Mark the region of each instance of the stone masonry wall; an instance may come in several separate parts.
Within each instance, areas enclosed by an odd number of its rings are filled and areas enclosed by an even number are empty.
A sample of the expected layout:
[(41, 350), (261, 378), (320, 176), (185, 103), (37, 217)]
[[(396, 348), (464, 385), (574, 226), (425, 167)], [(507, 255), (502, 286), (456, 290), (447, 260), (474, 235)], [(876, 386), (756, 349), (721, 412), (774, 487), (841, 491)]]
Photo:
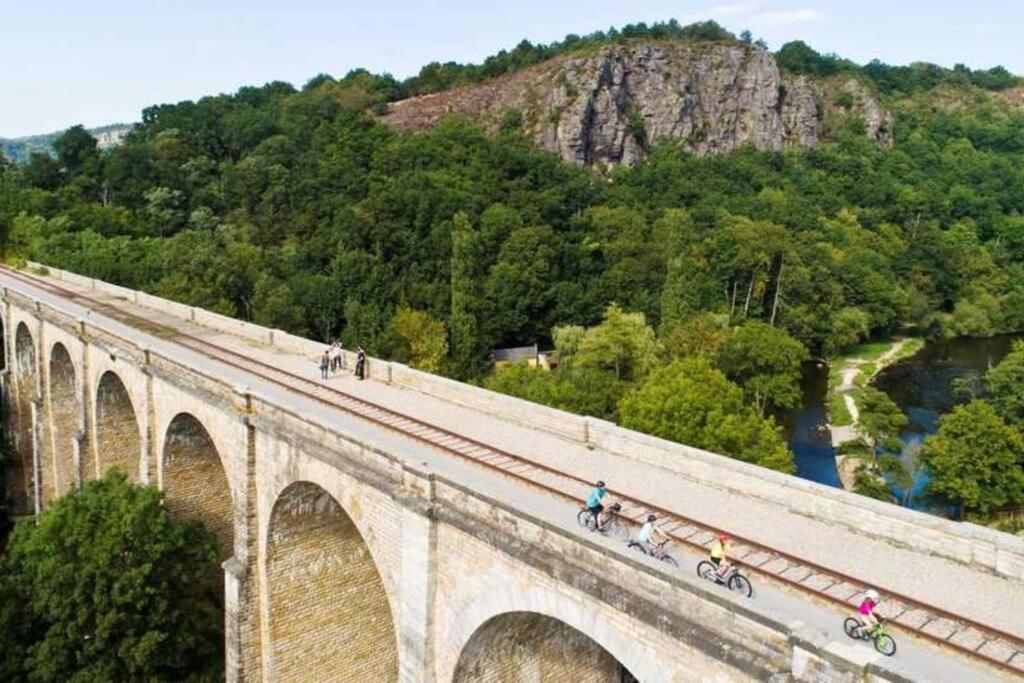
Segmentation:
[(582, 633), (550, 617), (532, 613), (511, 613), (494, 618), (481, 627), (464, 650), (454, 677), (455, 683), (542, 683), (546, 681), (571, 681), (575, 683), (620, 683), (622, 676), (621, 667), (614, 657)]
[(130, 398), (120, 378), (112, 372), (107, 372), (101, 377), (96, 395), (96, 438), (97, 448), (95, 468), (88, 468), (86, 479), (91, 479), (104, 476), (109, 468), (114, 467), (120, 469), (131, 481), (140, 482), (139, 466), (141, 449), (141, 438), (138, 420)]
[(32, 404), (36, 394), (36, 353), (31, 333), (25, 323), (17, 325), (15, 336), (15, 385), (16, 407), (14, 439), (17, 455), (10, 467), (9, 478), (11, 485), (8, 489), (12, 512), (23, 514), (32, 511), (34, 478), (33, 473), (33, 445)]
[(78, 466), (75, 460), (75, 442), (79, 427), (80, 403), (77, 391), (75, 367), (64, 344), (57, 343), (53, 347), (50, 358), (47, 396), (49, 421), (50, 449), (53, 455), (53, 470), (54, 492), (57, 497), (75, 489), (79, 477)]
[(275, 505), (270, 525), (267, 572), (270, 596), (270, 628), (274, 681), (393, 681), (397, 679), (398, 663), (397, 646), (390, 608), (381, 580), (366, 545), (352, 521), (329, 494), (313, 484), (298, 483), (286, 490)]
[(200, 521), (215, 534), (218, 542), (218, 559), (223, 561), (232, 556), (234, 544), (234, 521), (232, 496), (220, 455), (203, 425), (191, 414), (183, 413), (177, 416), (168, 428), (163, 447), (163, 487), (166, 507), (170, 513), (178, 518)]

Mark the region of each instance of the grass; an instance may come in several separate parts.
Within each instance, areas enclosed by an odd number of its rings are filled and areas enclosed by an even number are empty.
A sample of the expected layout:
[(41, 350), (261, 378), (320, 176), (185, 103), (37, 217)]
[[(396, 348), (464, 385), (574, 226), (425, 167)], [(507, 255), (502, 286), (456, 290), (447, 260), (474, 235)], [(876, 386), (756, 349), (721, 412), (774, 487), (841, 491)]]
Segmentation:
[(831, 392), (828, 396), (828, 411), (833, 426), (846, 426), (852, 424), (852, 417), (848, 410), (842, 395), (837, 392)]
[(884, 363), (880, 363), (879, 359), (891, 350), (894, 344), (902, 340), (892, 338), (870, 341), (852, 348), (834, 357), (829, 365), (828, 386), (828, 408), (830, 420), (834, 426), (847, 426), (854, 423), (841, 393), (837, 390), (842, 385), (842, 373), (855, 361), (859, 361), (858, 372), (853, 381), (855, 389), (853, 395), (855, 401), (857, 397), (857, 389), (863, 389), (884, 366), (915, 354), (925, 345), (924, 339), (919, 337), (904, 338), (899, 351)]

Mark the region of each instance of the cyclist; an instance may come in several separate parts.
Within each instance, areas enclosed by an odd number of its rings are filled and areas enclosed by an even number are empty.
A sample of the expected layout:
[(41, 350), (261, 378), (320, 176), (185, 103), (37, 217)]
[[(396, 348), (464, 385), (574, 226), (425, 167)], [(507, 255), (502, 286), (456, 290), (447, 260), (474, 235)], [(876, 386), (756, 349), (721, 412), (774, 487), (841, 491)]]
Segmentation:
[(724, 532), (718, 535), (710, 550), (710, 561), (716, 566), (716, 578), (720, 580), (725, 576), (731, 565), (728, 559), (728, 555), (731, 545), (731, 535)]
[(638, 535), (637, 539), (652, 556), (658, 557), (668, 539), (667, 535), (655, 526), (657, 518), (655, 514), (649, 514)]
[(604, 481), (599, 480), (596, 484), (595, 488), (590, 491), (587, 497), (585, 505), (587, 509), (593, 517), (596, 525), (599, 527), (601, 522), (600, 515), (603, 511), (604, 507), (601, 501), (607, 494), (607, 489)]
[(869, 633), (873, 633), (878, 626), (879, 622), (874, 612), (880, 602), (878, 593), (873, 589), (869, 589), (858, 607), (858, 612), (857, 617), (863, 628)]

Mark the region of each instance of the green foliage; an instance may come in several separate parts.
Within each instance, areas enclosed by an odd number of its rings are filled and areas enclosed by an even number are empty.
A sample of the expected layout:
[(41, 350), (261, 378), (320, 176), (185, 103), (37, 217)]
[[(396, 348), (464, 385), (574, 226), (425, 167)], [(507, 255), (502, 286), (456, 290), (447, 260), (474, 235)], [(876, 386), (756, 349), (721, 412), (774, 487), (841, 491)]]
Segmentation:
[(393, 331), (400, 342), (400, 348), (393, 354), (397, 360), (408, 363), (413, 367), (429, 372), (437, 373), (441, 371), (447, 352), (447, 333), (444, 323), (433, 319), (424, 312), (400, 307), (392, 320)]
[(1018, 431), (1004, 422), (990, 405), (983, 401), (977, 400), (958, 407), (940, 419), (938, 433), (927, 438), (921, 456), (931, 475), (930, 490), (944, 496), (960, 505), (962, 510), (986, 514), (1003, 507), (1022, 504), (1024, 499), (1024, 441)]
[(722, 344), (718, 354), (718, 365), (728, 378), (741, 386), (762, 414), (770, 407), (788, 409), (797, 407), (802, 397), (799, 385), (803, 362), (810, 358), (805, 347), (785, 332), (760, 321), (749, 321), (741, 326)]
[(828, 76), (838, 73), (843, 70), (850, 70), (853, 65), (833, 55), (822, 55), (802, 41), (797, 40), (787, 43), (781, 47), (775, 56), (780, 69), (794, 73), (818, 76)]
[(990, 403), (1002, 419), (1024, 433), (1024, 342), (1019, 341), (1014, 344), (1013, 350), (997, 365), (989, 370), (984, 378)]
[(782, 438), (780, 430), (771, 418), (765, 419), (743, 402), (742, 391), (702, 357), (683, 361), (675, 361), (652, 372), (644, 382), (624, 396), (619, 407), (620, 422), (623, 426), (785, 472), (793, 471), (793, 458)]
[(602, 323), (586, 331), (572, 360), (574, 366), (581, 369), (592, 369), (612, 373), (617, 380), (631, 381), (643, 378), (656, 364), (660, 351), (654, 332), (646, 323), (645, 315), (638, 313), (626, 313), (613, 303), (606, 309)]
[(722, 346), (730, 337), (732, 331), (728, 326), (726, 316), (705, 313), (687, 320), (681, 320), (668, 327), (662, 338), (662, 342), (667, 352), (671, 357), (682, 359), (690, 357), (701, 356), (712, 359), (717, 357)]
[(58, 499), (34, 521), (21, 522), (12, 534), (0, 577), (0, 636), (3, 640), (0, 675), (4, 680), (77, 681), (216, 679), (221, 658), (218, 612), (211, 599), (210, 577), (217, 574), (215, 542), (211, 534), (196, 525), (171, 522), (155, 488), (134, 486), (114, 470), (103, 479), (88, 483), (81, 492)]
[(880, 446), (894, 451), (899, 448), (899, 432), (908, 422), (907, 417), (889, 397), (886, 393), (873, 387), (865, 386), (860, 391), (856, 400), (859, 411), (858, 428), (867, 441), (870, 451), (874, 454)]

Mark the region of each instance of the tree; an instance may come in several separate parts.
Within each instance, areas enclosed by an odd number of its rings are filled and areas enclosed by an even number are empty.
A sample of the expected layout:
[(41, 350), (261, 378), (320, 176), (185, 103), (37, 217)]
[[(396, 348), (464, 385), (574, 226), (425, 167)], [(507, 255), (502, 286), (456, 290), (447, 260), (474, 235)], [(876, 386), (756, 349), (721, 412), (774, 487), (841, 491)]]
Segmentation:
[(680, 359), (696, 356), (704, 356), (710, 359), (716, 358), (722, 345), (729, 339), (732, 333), (725, 315), (705, 313), (686, 320), (682, 320), (670, 326), (662, 337), (662, 342), (670, 356)]
[(940, 419), (938, 432), (926, 439), (921, 456), (931, 475), (930, 490), (941, 495), (958, 504), (961, 514), (965, 511), (987, 514), (1000, 508), (1024, 502), (1024, 441), (1019, 432), (1002, 420), (990, 404), (980, 400), (976, 400), (958, 407)]
[(809, 354), (804, 346), (784, 331), (759, 321), (748, 321), (738, 328), (733, 335), (723, 342), (718, 354), (717, 364), (727, 377), (741, 386), (761, 414), (765, 414), (769, 407), (788, 409), (796, 407), (801, 400), (800, 381), (803, 362), (809, 358)]
[(1012, 350), (1000, 363), (988, 371), (985, 377), (990, 403), (1005, 422), (1024, 432), (1024, 342), (1016, 341)]
[(686, 360), (675, 361), (652, 372), (643, 383), (626, 394), (618, 405), (621, 424), (626, 427), (784, 472), (793, 471), (793, 457), (782, 438), (781, 431), (771, 418), (763, 418), (744, 403), (741, 389), (731, 382), (704, 358), (694, 358)]
[(33, 521), (19, 524), (12, 535), (3, 564), (0, 639), (9, 640), (0, 650), (20, 653), (20, 657), (4, 656), (3, 665), (14, 680), (185, 680), (217, 676), (221, 657), (218, 612), (210, 597), (210, 577), (217, 575), (215, 538), (197, 524), (171, 521), (156, 488), (131, 485), (120, 472), (111, 471), (104, 479), (90, 482), (79, 492), (57, 500)]
[(395, 333), (402, 342), (401, 359), (407, 362), (413, 367), (432, 373), (440, 373), (447, 351), (447, 332), (443, 322), (433, 319), (425, 312), (400, 307), (391, 322)]
[(76, 125), (67, 130), (54, 141), (53, 146), (58, 158), (68, 174), (73, 175), (84, 169), (90, 164), (98, 160), (97, 140), (81, 125)]
[(859, 412), (858, 427), (868, 446), (869, 453), (873, 460), (877, 457), (877, 450), (879, 446), (887, 448), (891, 446), (898, 448), (898, 438), (900, 430), (908, 423), (907, 417), (889, 397), (886, 393), (873, 387), (865, 387), (857, 398), (857, 404)]
[(459, 211), (453, 219), (451, 238), (450, 279), (451, 315), (450, 320), (452, 359), (453, 369), (457, 377), (470, 377), (479, 373), (483, 362), (482, 346), (478, 328), (478, 313), (479, 309), (478, 288), (480, 284), (479, 271), (481, 259), (477, 234), (467, 214)]
[(643, 313), (627, 313), (613, 303), (605, 310), (604, 319), (600, 325), (588, 329), (581, 342), (573, 361), (576, 367), (583, 369), (597, 369), (612, 373), (617, 380), (631, 381), (642, 378), (656, 364), (660, 350), (653, 330), (647, 324)]

